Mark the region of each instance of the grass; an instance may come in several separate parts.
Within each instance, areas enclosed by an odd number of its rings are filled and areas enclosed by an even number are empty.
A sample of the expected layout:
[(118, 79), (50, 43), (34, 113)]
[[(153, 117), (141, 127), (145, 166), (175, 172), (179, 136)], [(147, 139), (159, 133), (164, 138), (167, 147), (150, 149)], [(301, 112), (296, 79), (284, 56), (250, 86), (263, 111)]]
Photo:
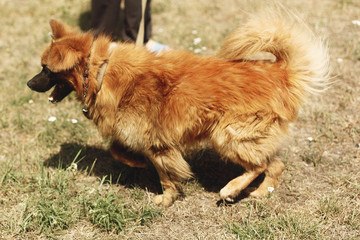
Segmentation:
[(309, 142), (306, 151), (301, 155), (301, 159), (308, 164), (312, 164), (315, 167), (321, 163), (324, 159), (323, 155), (324, 151), (321, 147), (321, 142), (320, 144), (315, 142), (314, 144), (313, 140), (314, 141), (310, 136), (308, 139)]
[(134, 206), (129, 202), (122, 203), (122, 198), (112, 193), (103, 198), (98, 198), (86, 204), (88, 205), (91, 222), (100, 227), (108, 231), (114, 230), (117, 231), (121, 231), (127, 228), (132, 224), (146, 225), (150, 224), (153, 219), (159, 216), (160, 211), (152, 207), (149, 207), (144, 204), (139, 206)]
[(238, 239), (281, 239), (290, 236), (294, 239), (317, 239), (322, 238), (318, 226), (321, 222), (314, 222), (314, 220), (309, 221), (308, 217), (303, 215), (302, 213), (274, 213), (273, 209), (269, 208), (266, 202), (252, 202), (246, 205), (249, 210), (247, 215), (241, 216), (241, 222), (233, 222), (227, 225), (230, 230), (237, 235)]
[[(56, 105), (48, 104), (47, 94), (36, 94), (27, 88), (26, 81), (40, 71), (40, 54), (50, 40), (48, 21), (52, 18), (61, 20), (80, 30), (89, 28), (90, 2), (86, 0), (75, 1), (69, 0), (40, 0), (36, 1), (0, 1), (0, 23), (2, 27), (0, 34), (0, 163), (0, 239), (360, 239), (360, 97), (360, 70), (359, 65), (360, 27), (351, 22), (360, 18), (360, 4), (355, 0), (294, 1), (281, 1), (284, 5), (296, 10), (316, 32), (329, 38), (333, 84), (329, 90), (318, 96), (311, 96), (308, 102), (300, 112), (298, 121), (291, 129), (289, 139), (279, 151), (278, 155), (285, 163), (286, 167), (279, 186), (269, 197), (257, 200), (247, 197), (232, 205), (217, 204), (219, 191), (228, 180), (240, 174), (241, 170), (230, 164), (219, 163), (213, 154), (204, 152), (190, 162), (197, 178), (184, 184), (184, 194), (168, 209), (157, 208), (150, 200), (161, 190), (155, 168), (132, 169), (113, 160), (107, 149), (109, 142), (100, 137), (94, 125), (81, 114), (81, 104), (76, 102), (73, 95)], [(184, 1), (168, 0), (158, 0), (152, 2), (154, 39), (173, 48), (195, 52), (200, 55), (207, 56), (215, 54), (219, 49), (224, 37), (237, 26), (246, 21), (248, 14), (266, 6), (265, 1), (215, 0)], [(49, 117), (56, 117), (56, 121), (50, 122)]]
[[(13, 189), (20, 191), (20, 194), (27, 195), (23, 202), (23, 208), (19, 222), (13, 232), (25, 237), (27, 233), (36, 233), (51, 236), (59, 235), (63, 231), (68, 229), (82, 220), (88, 220), (96, 227), (102, 230), (116, 233), (127, 229), (131, 229), (137, 226), (147, 226), (161, 215), (161, 211), (147, 202), (141, 197), (135, 197), (131, 201), (118, 192), (113, 192), (112, 189), (107, 187), (111, 182), (104, 177), (96, 187), (92, 188), (79, 188), (77, 181), (80, 174), (77, 165), (81, 160), (76, 160), (80, 154), (80, 150), (73, 162), (67, 168), (63, 168), (60, 163), (58, 170), (54, 171), (48, 169), (43, 165), (39, 165), (36, 173), (26, 177), (25, 173), (14, 170), (11, 166), (6, 167), (0, 176), (0, 185), (3, 193), (7, 193)], [(134, 194), (135, 190), (130, 191)]]
[(316, 225), (314, 225), (306, 221), (309, 221), (303, 217), (298, 215), (292, 216), (280, 214), (274, 217), (264, 218), (256, 220), (250, 220), (247, 218), (242, 219), (241, 223), (234, 222), (228, 227), (232, 232), (236, 234), (239, 239), (280, 239), (286, 236), (290, 236), (294, 239), (320, 239), (321, 237)]

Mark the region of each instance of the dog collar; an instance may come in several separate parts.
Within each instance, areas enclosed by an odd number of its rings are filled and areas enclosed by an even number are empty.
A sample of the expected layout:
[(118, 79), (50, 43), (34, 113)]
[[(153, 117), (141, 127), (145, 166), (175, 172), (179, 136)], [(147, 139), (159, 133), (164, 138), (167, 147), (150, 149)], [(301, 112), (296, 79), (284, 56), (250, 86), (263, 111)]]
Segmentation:
[[(83, 76), (83, 99), (84, 105), (82, 109), (82, 111), (85, 116), (85, 117), (89, 118), (88, 114), (89, 110), (88, 108), (88, 104), (86, 103), (85, 102), (89, 87), (89, 68), (90, 64), (91, 50), (90, 53), (87, 58), (85, 65), (85, 68)], [(101, 66), (97, 74), (96, 78), (98, 83), (99, 89), (98, 91), (100, 91), (105, 73), (106, 71), (110, 56), (112, 52), (118, 45), (117, 43), (110, 43), (108, 50), (108, 57)]]
[(89, 87), (89, 71), (90, 59), (91, 53), (90, 53), (87, 58), (85, 65), (85, 68), (83, 76), (83, 95), (84, 107), (82, 109), (83, 114), (88, 118), (88, 106), (85, 102)]

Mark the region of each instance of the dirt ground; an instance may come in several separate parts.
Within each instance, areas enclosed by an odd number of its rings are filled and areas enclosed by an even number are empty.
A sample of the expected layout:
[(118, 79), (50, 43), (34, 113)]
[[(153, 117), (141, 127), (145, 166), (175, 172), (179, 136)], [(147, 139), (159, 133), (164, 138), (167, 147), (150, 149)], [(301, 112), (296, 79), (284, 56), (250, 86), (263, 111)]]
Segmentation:
[[(315, 33), (327, 39), (329, 46), (332, 84), (326, 92), (311, 97), (301, 110), (297, 122), (291, 127), (290, 136), (280, 149), (278, 155), (284, 162), (286, 167), (279, 186), (270, 196), (263, 199), (241, 198), (234, 204), (227, 205), (219, 201), (218, 193), (228, 180), (242, 172), (241, 168), (218, 161), (218, 157), (210, 151), (198, 153), (189, 160), (196, 177), (183, 185), (184, 194), (169, 208), (153, 208), (161, 213), (145, 224), (141, 222), (127, 225), (120, 231), (102, 227), (89, 217), (75, 214), (80, 205), (73, 204), (74, 217), (67, 217), (69, 223), (57, 230), (41, 228), (39, 220), (31, 222), (28, 213), (40, 198), (47, 199), (39, 182), (44, 177), (53, 181), (58, 176), (69, 176), (70, 180), (62, 179), (57, 182), (66, 185), (70, 193), (65, 202), (71, 203), (80, 196), (91, 195), (94, 188), (104, 197), (112, 192), (123, 196), (123, 201), (128, 204), (142, 204), (152, 207), (151, 199), (161, 190), (156, 173), (152, 167), (145, 169), (132, 169), (114, 161), (107, 150), (108, 142), (100, 137), (92, 123), (82, 116), (81, 107), (73, 96), (57, 105), (48, 104), (47, 94), (32, 93), (25, 83), (40, 70), (40, 54), (50, 40), (48, 20), (54, 18), (65, 22), (80, 30), (88, 30), (90, 17), (90, 1), (80, 0), (36, 1), (0, 0), (0, 212), (0, 239), (234, 239), (360, 239), (360, 2), (356, 0), (335, 0), (281, 1), (283, 5), (295, 11), (308, 22)], [(225, 36), (246, 21), (248, 15), (267, 6), (269, 1), (251, 0), (152, 0), (153, 24), (153, 38), (174, 48), (189, 51), (206, 56), (213, 55), (218, 51)], [(73, 172), (69, 167), (80, 149), (79, 160)], [(49, 206), (60, 198), (52, 196), (48, 200)], [(57, 121), (49, 122), (49, 118), (55, 116)], [(27, 222), (33, 227), (25, 227)]]

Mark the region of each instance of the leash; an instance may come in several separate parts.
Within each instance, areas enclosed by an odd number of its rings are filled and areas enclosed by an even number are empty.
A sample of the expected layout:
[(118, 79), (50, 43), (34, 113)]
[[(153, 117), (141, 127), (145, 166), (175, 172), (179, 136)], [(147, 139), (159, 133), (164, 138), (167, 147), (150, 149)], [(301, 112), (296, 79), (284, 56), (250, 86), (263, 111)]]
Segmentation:
[(86, 59), (85, 65), (85, 69), (83, 75), (83, 100), (85, 105), (83, 106), (82, 111), (84, 115), (88, 118), (88, 104), (86, 103), (85, 102), (89, 87), (89, 68), (90, 64), (91, 50), (90, 51), (90, 52)]
[[(88, 91), (89, 85), (89, 81), (88, 77), (89, 71), (90, 53), (88, 57), (87, 57), (85, 69), (83, 76), (83, 90), (84, 88), (83, 97), (84, 105), (82, 109), (83, 114), (88, 118), (89, 118), (88, 113), (88, 104), (86, 103), (85, 102)], [(142, 1), (141, 9), (142, 15), (138, 31), (136, 42), (136, 46), (143, 46), (144, 42), (144, 36), (145, 26), (144, 28), (145, 11), (147, 3), (147, 0), (142, 0)], [(97, 80), (100, 87), (101, 89), (102, 82), (108, 63), (108, 59), (107, 59), (100, 68), (97, 74)], [(110, 55), (113, 49), (116, 48), (116, 44), (111, 44), (108, 50), (108, 54)]]
[(145, 29), (144, 24), (145, 15), (145, 11), (147, 3), (147, 0), (142, 0), (142, 10), (141, 8), (142, 13), (142, 17), (141, 19), (139, 28), (136, 41), (136, 46), (142, 46), (144, 43), (144, 33)]
[[(89, 119), (88, 110), (89, 112), (88, 106), (89, 105), (85, 102), (89, 87), (89, 70), (90, 64), (91, 50), (86, 60), (85, 67), (85, 69), (83, 75), (83, 97), (84, 105), (82, 109), (83, 114)], [(99, 89), (98, 91), (100, 91), (102, 84), (103, 79), (108, 65), (109, 59), (114, 49), (118, 47), (118, 44), (114, 43), (110, 43), (108, 50), (108, 57), (100, 67), (97, 73), (96, 79), (98, 83)]]

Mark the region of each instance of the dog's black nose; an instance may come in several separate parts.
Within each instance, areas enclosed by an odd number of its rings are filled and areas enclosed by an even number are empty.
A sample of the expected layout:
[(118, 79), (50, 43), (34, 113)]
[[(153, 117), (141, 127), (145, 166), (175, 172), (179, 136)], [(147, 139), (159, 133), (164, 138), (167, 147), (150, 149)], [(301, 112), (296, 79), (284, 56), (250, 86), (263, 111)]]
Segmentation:
[(31, 81), (30, 79), (27, 83), (27, 85), (31, 90), (32, 88), (32, 86)]

